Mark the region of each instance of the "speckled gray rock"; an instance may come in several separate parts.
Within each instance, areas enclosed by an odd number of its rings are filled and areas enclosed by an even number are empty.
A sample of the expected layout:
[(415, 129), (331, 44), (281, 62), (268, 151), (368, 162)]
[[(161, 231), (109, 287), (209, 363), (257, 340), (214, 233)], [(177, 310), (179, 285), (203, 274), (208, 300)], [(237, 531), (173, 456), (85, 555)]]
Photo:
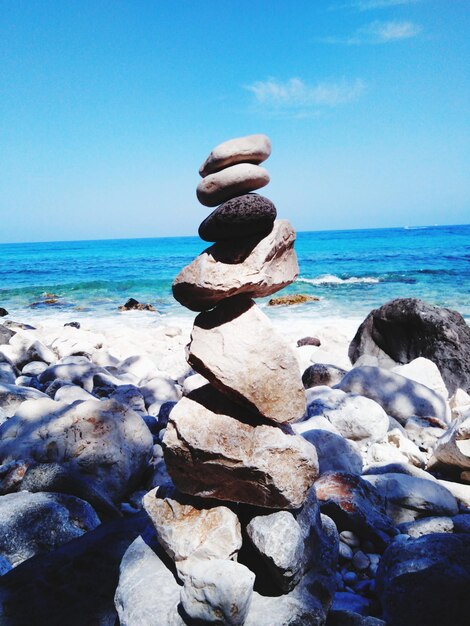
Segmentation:
[(140, 416), (134, 412), (112, 400), (80, 402), (72, 405), (42, 398), (23, 403), (14, 416), (0, 427), (0, 463), (16, 460), (33, 460), (39, 463), (57, 463), (66, 464), (88, 478), (95, 487), (115, 500), (130, 490), (140, 479), (150, 457), (153, 443), (152, 435)]
[(201, 224), (199, 228), (199, 236), (206, 241), (216, 241), (246, 237), (259, 234), (266, 235), (271, 229), (277, 214), (274, 204), (268, 199), (258, 194), (251, 193), (232, 198), (215, 209)]
[(119, 581), (115, 596), (115, 605), (121, 626), (183, 626), (187, 623), (183, 620), (178, 611), (181, 589), (173, 573), (162, 559), (142, 537), (138, 537), (128, 548), (121, 562)]
[(247, 163), (258, 164), (266, 160), (271, 155), (271, 143), (268, 137), (263, 134), (254, 134), (238, 138), (231, 139), (220, 144), (215, 147), (201, 166), (198, 173), (203, 177), (219, 171), (226, 167), (240, 163)]
[(186, 614), (193, 620), (199, 620), (205, 624), (213, 624), (221, 626), (243, 626), (250, 606), (255, 576), (247, 567), (237, 562), (228, 560), (212, 559), (205, 561), (191, 559), (186, 570), (183, 589), (181, 591), (181, 604)]
[(242, 163), (230, 166), (216, 173), (208, 175), (199, 184), (197, 188), (197, 195), (199, 202), (205, 206), (214, 207), (230, 199), (256, 190), (265, 186), (269, 183), (270, 178), (267, 170), (260, 166), (246, 163)]
[(0, 496), (0, 555), (8, 560), (13, 567), (37, 554), (50, 551), (67, 542), (98, 526), (100, 521), (92, 507), (86, 502), (72, 496), (60, 494), (40, 493), (30, 493), (25, 491)]
[(191, 310), (200, 311), (210, 309), (223, 299), (233, 296), (243, 294), (253, 297), (264, 297), (270, 295), (292, 283), (298, 275), (298, 264), (294, 249), (295, 231), (287, 220), (277, 220), (269, 234), (263, 238), (254, 236), (241, 240), (234, 240), (217, 243), (205, 250), (178, 274), (173, 283), (173, 294), (176, 300)]
[(224, 301), (213, 310), (198, 315), (194, 323), (189, 346), (188, 361), (193, 368), (208, 380), (220, 391), (255, 414), (277, 423), (293, 422), (301, 418), (305, 411), (306, 401), (296, 357), (288, 343), (281, 336), (277, 334), (267, 316), (253, 302), (245, 297)]
[(365, 396), (375, 401), (383, 407), (386, 413), (397, 419), (400, 423), (404, 424), (408, 418), (412, 416), (437, 418), (443, 422), (447, 422), (447, 407), (443, 397), (425, 386), (400, 375), (381, 368), (369, 366), (362, 366), (351, 369), (337, 386), (341, 390)]
[(177, 564), (190, 558), (205, 559), (230, 559), (235, 557), (242, 544), (241, 529), (237, 516), (227, 506), (215, 506), (208, 502), (180, 494), (174, 490), (167, 490), (158, 488), (147, 493), (143, 500), (144, 508), (156, 530), (160, 544), (171, 559)]
[(454, 532), (454, 523), (452, 517), (441, 516), (436, 517), (430, 517), (419, 519), (415, 521), (402, 523), (398, 527), (401, 533), (408, 535), (415, 538), (420, 537), (424, 535), (436, 533), (450, 533)]
[(317, 455), (314, 447), (302, 438), (283, 431), (280, 427), (263, 424), (255, 425), (247, 418), (242, 408), (232, 403), (208, 385), (193, 392), (179, 402), (171, 412), (163, 440), (165, 459), (170, 476), (180, 491), (202, 497), (239, 502), (273, 508), (291, 509), (300, 507), (304, 502), (307, 492), (318, 474)]

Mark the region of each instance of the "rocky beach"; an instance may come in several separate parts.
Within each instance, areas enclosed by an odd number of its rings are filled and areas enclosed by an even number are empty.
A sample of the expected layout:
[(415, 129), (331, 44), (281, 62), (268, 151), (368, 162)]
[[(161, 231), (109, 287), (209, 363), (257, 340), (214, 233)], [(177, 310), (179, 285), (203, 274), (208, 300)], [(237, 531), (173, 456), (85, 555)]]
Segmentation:
[(198, 236), (211, 245), (174, 273), (173, 296), (187, 311), (159, 314), (158, 305), (130, 298), (116, 317), (96, 316), (66, 308), (49, 313), (60, 299), (50, 292), (39, 303), (43, 316), (17, 316), (6, 303), (0, 321), (0, 624), (166, 626), (207, 624), (261, 626), (463, 626), (470, 622), (470, 330), (460, 312), (412, 297), (387, 299), (364, 315), (296, 315), (296, 311), (323, 302), (298, 279), (295, 229), (259, 191), (270, 183), (265, 163), (272, 149), (265, 135), (252, 135), (216, 145), (201, 167), (197, 198), (212, 211), (201, 223)]

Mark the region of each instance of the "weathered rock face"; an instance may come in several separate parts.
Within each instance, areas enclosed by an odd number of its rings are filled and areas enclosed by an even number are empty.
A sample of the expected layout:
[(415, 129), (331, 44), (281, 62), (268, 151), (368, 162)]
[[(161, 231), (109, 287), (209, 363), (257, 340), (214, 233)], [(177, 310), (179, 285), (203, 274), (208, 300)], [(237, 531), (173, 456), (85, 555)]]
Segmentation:
[(299, 419), (303, 416), (306, 406), (305, 393), (301, 382), (299, 368), (294, 354), (287, 342), (276, 333), (269, 320), (253, 302), (245, 297), (225, 301), (211, 311), (200, 314), (195, 321), (189, 346), (188, 361), (193, 368), (211, 382), (215, 387), (238, 403), (243, 405), (250, 411), (274, 422), (281, 423), (291, 422)]
[(373, 353), (378, 348), (398, 363), (407, 363), (419, 357), (424, 357), (436, 363), (450, 393), (454, 393), (459, 386), (467, 392), (470, 388), (470, 329), (463, 318), (458, 312), (445, 308), (434, 307), (418, 299), (403, 298), (390, 301), (381, 307), (372, 311), (360, 326), (349, 348), (349, 356), (353, 363), (363, 354)]
[(26, 387), (9, 384), (0, 384), (0, 405), (6, 417), (11, 417), (24, 401), (43, 398), (47, 398), (47, 396), (41, 392), (30, 387)]
[(470, 585), (470, 535), (458, 534), (453, 535), (437, 533), (402, 542), (394, 542), (385, 552), (380, 562), (377, 574), (377, 589), (384, 611), (384, 618), (388, 626), (442, 626), (446, 624), (454, 626), (467, 626), (470, 622), (470, 604), (468, 600)]
[(244, 418), (243, 409), (233, 404), (208, 385), (193, 392), (178, 403), (171, 412), (163, 441), (165, 449), (165, 460), (171, 477), (178, 489), (183, 492), (203, 497), (240, 502), (273, 508), (298, 508), (303, 504), (307, 491), (319, 473), (315, 448), (302, 438), (284, 431), (278, 427), (265, 424), (254, 425)]
[(200, 620), (200, 623), (233, 626), (243, 626), (251, 603), (255, 575), (245, 566), (239, 563), (227, 560), (212, 559), (208, 561), (193, 560), (188, 566), (181, 595), (181, 604), (186, 614), (193, 620)]
[(241, 294), (253, 297), (264, 297), (272, 294), (293, 282), (298, 274), (297, 258), (294, 250), (295, 232), (287, 220), (277, 220), (269, 234), (263, 238), (257, 235), (241, 240), (236, 239), (215, 244), (206, 250), (180, 272), (173, 284), (173, 295), (182, 305), (194, 311), (201, 311), (209, 309), (225, 298)]
[(0, 496), (0, 556), (6, 558), (13, 567), (37, 554), (50, 551), (67, 542), (98, 526), (100, 521), (93, 509), (88, 503), (75, 497), (61, 494), (31, 493), (27, 491)]
[(215, 209), (201, 224), (199, 228), (199, 236), (206, 241), (217, 241), (268, 234), (272, 228), (277, 213), (274, 204), (268, 199), (258, 194), (251, 193), (232, 198)]
[(218, 145), (212, 150), (208, 157), (199, 169), (199, 173), (203, 177), (221, 170), (226, 167), (239, 163), (246, 163), (259, 164), (268, 158), (271, 153), (271, 143), (268, 137), (263, 134), (255, 134), (229, 140)]
[(452, 516), (458, 514), (458, 506), (455, 497), (446, 489), (437, 482), (403, 474), (392, 474), (370, 475), (364, 477), (370, 484), (374, 485), (385, 499), (387, 512), (396, 523), (410, 521), (421, 516), (438, 515)]
[(66, 464), (83, 475), (97, 488), (115, 500), (125, 493), (139, 480), (150, 456), (153, 442), (151, 433), (139, 415), (112, 400), (102, 401), (95, 400), (68, 405), (47, 399), (38, 399), (26, 402), (17, 410), (16, 414), (0, 427), (0, 462), (31, 459), (39, 463), (57, 463)]
[(231, 559), (236, 555), (242, 544), (241, 529), (237, 516), (228, 508), (224, 506), (215, 506), (184, 495), (172, 490), (166, 496), (167, 490), (156, 488), (145, 495), (143, 505), (157, 532), (159, 543), (171, 559), (177, 564), (190, 558), (201, 559)]
[(236, 196), (242, 195), (256, 190), (265, 186), (269, 183), (270, 178), (267, 170), (260, 166), (246, 163), (240, 163), (228, 167), (216, 173), (206, 176), (199, 184), (197, 188), (197, 195), (199, 202), (205, 206), (214, 207)]
[(379, 546), (385, 547), (397, 532), (392, 521), (386, 512), (384, 499), (374, 487), (360, 477), (342, 472), (333, 472), (322, 475), (316, 482), (315, 486), (321, 509), (335, 521), (339, 530), (352, 530), (361, 537), (369, 538)]
[(434, 449), (434, 455), (439, 461), (447, 465), (458, 467), (464, 469), (470, 469), (470, 416), (468, 417), (463, 417), (457, 420), (452, 424), (444, 435), (438, 440)]
[(412, 416), (436, 418), (445, 423), (447, 419), (447, 409), (445, 401), (442, 396), (436, 393), (426, 386), (384, 369), (370, 366), (362, 366), (351, 369), (337, 386), (341, 390), (365, 396), (373, 400), (382, 406), (386, 413), (397, 419), (403, 425)]

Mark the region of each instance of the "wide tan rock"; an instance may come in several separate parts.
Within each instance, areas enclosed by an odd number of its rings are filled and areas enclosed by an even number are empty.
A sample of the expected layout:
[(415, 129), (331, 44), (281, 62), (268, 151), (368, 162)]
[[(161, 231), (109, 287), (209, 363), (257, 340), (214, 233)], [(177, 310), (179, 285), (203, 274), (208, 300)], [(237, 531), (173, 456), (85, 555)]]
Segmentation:
[(234, 404), (207, 384), (181, 400), (171, 411), (163, 442), (165, 459), (170, 476), (180, 491), (202, 497), (232, 501), (279, 509), (297, 509), (303, 504), (308, 490), (318, 475), (318, 463), (315, 447), (302, 438), (295, 435), (288, 429), (247, 420), (242, 408)]
[(171, 559), (178, 564), (190, 558), (197, 559), (231, 559), (237, 554), (242, 544), (241, 527), (236, 514), (226, 506), (218, 506), (189, 497), (179, 493), (174, 489), (169, 492), (160, 486), (145, 494), (143, 501), (143, 506), (157, 532), (159, 543)]
[(220, 391), (252, 412), (277, 423), (293, 422), (301, 418), (306, 411), (306, 399), (299, 368), (294, 352), (285, 340), (277, 334), (269, 320), (253, 301), (244, 297), (226, 300), (212, 310), (198, 315), (194, 323), (189, 347), (188, 362), (195, 370), (206, 378)]
[(257, 236), (241, 239), (216, 243), (208, 248), (180, 272), (173, 284), (173, 295), (182, 305), (194, 311), (201, 311), (209, 309), (225, 298), (243, 293), (252, 297), (262, 297), (270, 295), (287, 286), (295, 280), (299, 271), (296, 255), (294, 249), (295, 231), (287, 220), (277, 220), (269, 234), (261, 239)]
[(232, 198), (254, 191), (267, 185), (270, 180), (267, 170), (260, 166), (248, 163), (240, 163), (228, 167), (216, 173), (208, 175), (198, 184), (196, 192), (199, 202), (205, 206), (214, 207)]
[(263, 134), (255, 134), (229, 140), (218, 145), (214, 148), (199, 169), (199, 173), (203, 177), (221, 170), (229, 166), (239, 163), (246, 163), (259, 164), (268, 158), (271, 153), (271, 143), (268, 137)]

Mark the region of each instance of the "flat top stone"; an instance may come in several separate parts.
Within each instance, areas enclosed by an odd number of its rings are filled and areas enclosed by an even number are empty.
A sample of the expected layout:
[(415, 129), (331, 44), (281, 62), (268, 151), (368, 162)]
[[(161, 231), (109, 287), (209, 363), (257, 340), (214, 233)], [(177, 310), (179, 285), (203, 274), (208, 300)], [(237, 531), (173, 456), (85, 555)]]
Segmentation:
[(229, 165), (245, 162), (249, 163), (258, 164), (267, 159), (271, 153), (271, 143), (268, 137), (263, 134), (254, 134), (247, 136), (231, 139), (220, 144), (215, 147), (201, 166), (199, 172), (202, 177), (221, 170)]

